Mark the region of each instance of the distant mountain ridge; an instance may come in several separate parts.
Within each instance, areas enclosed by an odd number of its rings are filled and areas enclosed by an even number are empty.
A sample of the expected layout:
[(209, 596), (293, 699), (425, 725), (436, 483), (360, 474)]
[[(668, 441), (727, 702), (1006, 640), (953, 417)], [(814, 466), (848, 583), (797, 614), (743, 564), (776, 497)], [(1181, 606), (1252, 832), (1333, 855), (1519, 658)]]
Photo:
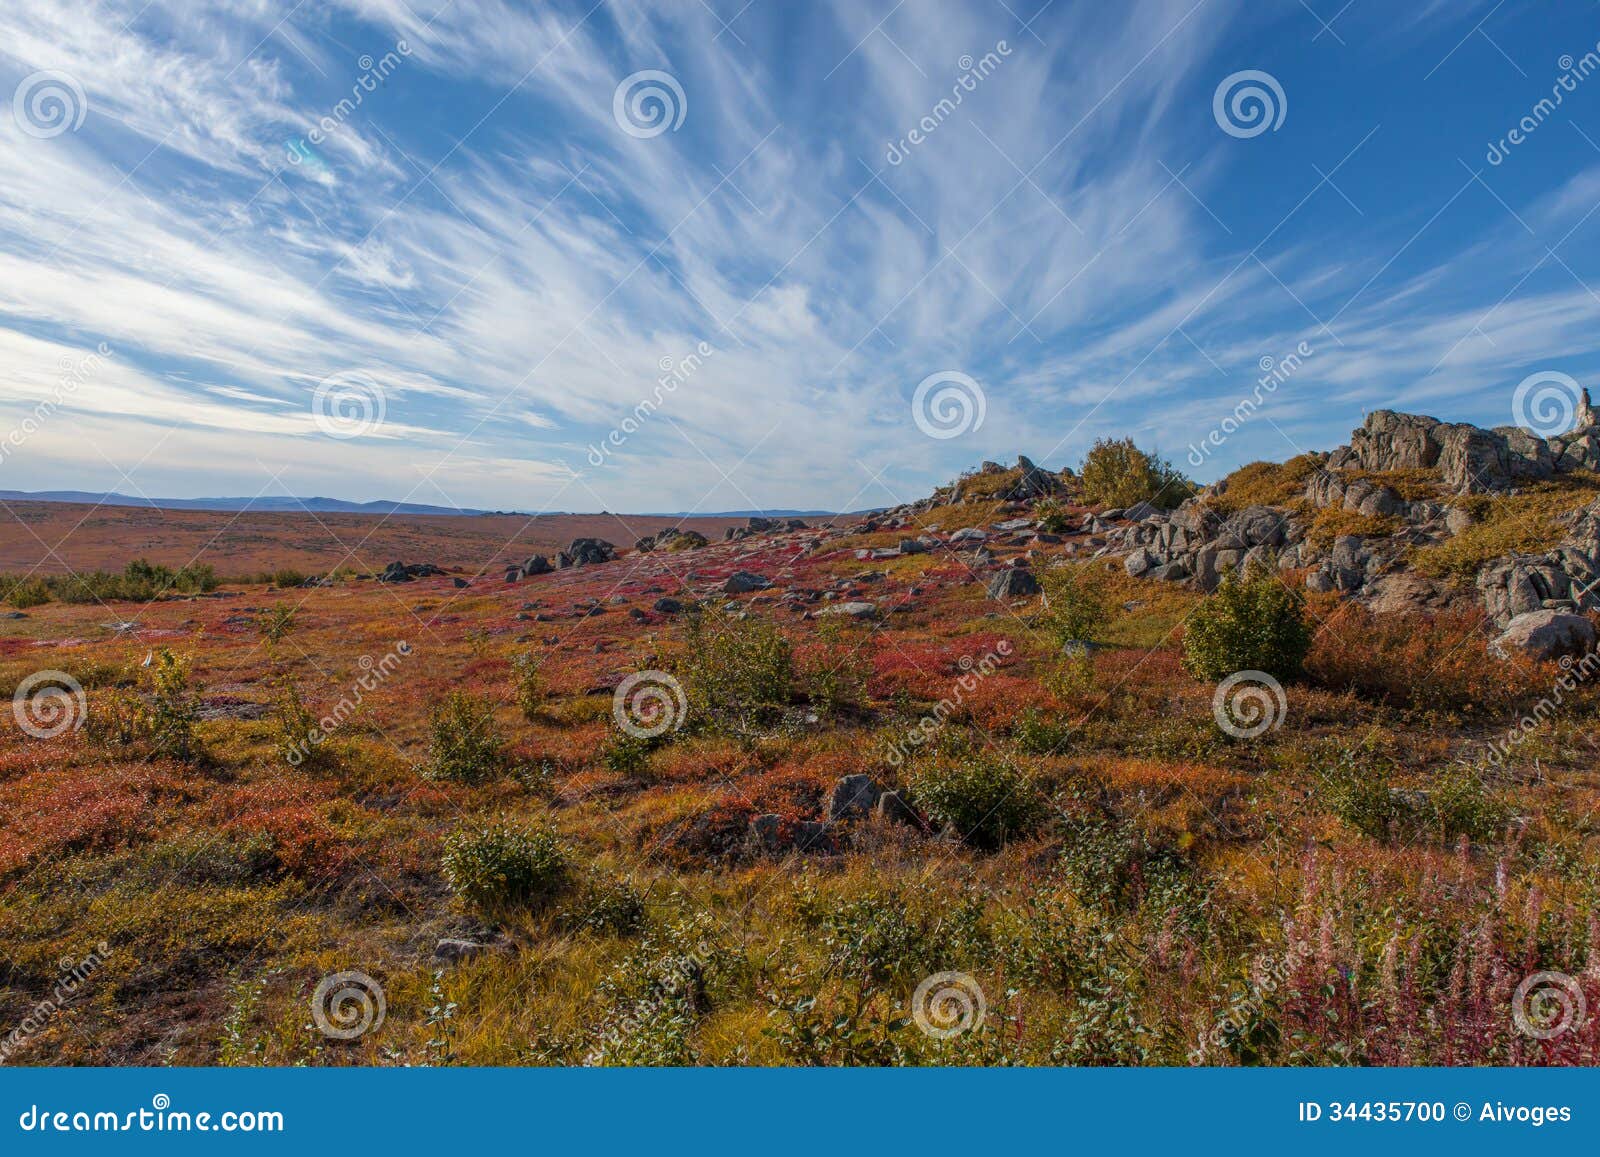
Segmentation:
[(287, 513), (344, 513), (473, 516), (494, 513), (489, 511), (389, 501), (355, 502), (324, 497), (299, 498), (290, 496), (228, 497), (186, 499), (148, 498), (120, 494), (71, 491), (28, 492), (5, 490), (0, 492), (0, 501), (34, 501), (177, 510), (282, 512)]
[[(302, 498), (290, 496), (227, 497), (183, 499), (130, 496), (115, 492), (51, 491), (33, 492), (0, 489), (0, 502), (50, 502), (135, 508), (232, 512), (251, 511), (270, 513), (345, 513), (383, 515), (481, 516), (495, 514), (525, 514), (529, 512), (461, 508), (380, 500), (363, 503), (319, 496)], [(714, 512), (627, 512), (638, 517), (702, 518), (792, 517), (830, 517), (840, 512), (826, 510), (758, 509)], [(539, 513), (550, 515), (573, 513), (564, 511), (545, 511)]]

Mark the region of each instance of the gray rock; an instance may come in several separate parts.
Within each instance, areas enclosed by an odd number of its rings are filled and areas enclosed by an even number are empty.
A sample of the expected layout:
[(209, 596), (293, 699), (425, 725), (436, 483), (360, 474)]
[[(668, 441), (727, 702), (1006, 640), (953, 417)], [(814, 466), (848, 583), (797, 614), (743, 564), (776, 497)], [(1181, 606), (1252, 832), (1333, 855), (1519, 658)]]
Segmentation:
[(1544, 660), (1580, 655), (1592, 649), (1596, 641), (1596, 630), (1586, 617), (1557, 610), (1537, 610), (1515, 616), (1492, 646), (1496, 653), (1505, 655), (1512, 651), (1537, 659)]
[(728, 577), (723, 586), (723, 592), (730, 594), (739, 594), (769, 589), (773, 584), (771, 580), (751, 572), (738, 571)]
[(1010, 567), (996, 573), (987, 583), (987, 592), (992, 599), (1001, 600), (1031, 596), (1038, 593), (1040, 589), (1039, 583), (1030, 570), (1020, 567)]
[(926, 826), (916, 811), (909, 805), (899, 791), (886, 791), (879, 796), (876, 803), (875, 813), (881, 820), (902, 823), (925, 829)]
[(503, 950), (502, 946), (465, 939), (455, 938), (446, 938), (438, 941), (433, 952), (433, 959), (447, 965), (459, 964), (488, 952)]
[(988, 537), (987, 531), (974, 527), (968, 527), (956, 531), (951, 534), (949, 542), (956, 545), (967, 543), (984, 543)]
[(1157, 565), (1155, 557), (1147, 549), (1139, 548), (1128, 555), (1124, 561), (1124, 568), (1131, 577), (1138, 577), (1145, 574)]
[(813, 613), (814, 617), (833, 616), (842, 616), (860, 619), (870, 618), (876, 615), (877, 611), (876, 603), (864, 601), (847, 601), (821, 608)]
[(602, 539), (584, 537), (573, 540), (568, 547), (558, 554), (555, 565), (559, 569), (595, 565), (613, 560), (616, 556), (615, 547), (610, 543)]
[(856, 774), (840, 778), (829, 795), (825, 805), (824, 816), (827, 821), (832, 822), (867, 815), (883, 793), (869, 775)]

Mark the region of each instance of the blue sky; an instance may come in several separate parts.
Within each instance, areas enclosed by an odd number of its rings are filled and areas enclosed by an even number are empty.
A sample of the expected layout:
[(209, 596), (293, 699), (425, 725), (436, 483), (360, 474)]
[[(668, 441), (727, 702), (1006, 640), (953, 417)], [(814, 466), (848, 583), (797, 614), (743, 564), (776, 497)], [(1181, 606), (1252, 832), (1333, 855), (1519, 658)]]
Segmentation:
[[(506, 0), (105, 0), (13, 0), (0, 11), (0, 238), (0, 427), (11, 430), (0, 489), (114, 489), (160, 496), (290, 493), (522, 509), (630, 510), (880, 506), (916, 497), (987, 457), (1076, 464), (1095, 437), (1129, 434), (1209, 480), (1244, 462), (1339, 444), (1367, 410), (1388, 406), (1490, 425), (1511, 423), (1513, 389), (1530, 373), (1556, 371), (1590, 383), (1600, 363), (1600, 74), (1581, 76), (1585, 53), (1600, 54), (1600, 7), (1590, 3), (1142, 0), (1116, 4), (1028, 0), (517, 4)], [(927, 434), (912, 401), (930, 374), (982, 399), (982, 420)], [(1273, 128), (1220, 120), (1214, 99), (1227, 78), (1247, 70), (1272, 78)], [(1188, 451), (1256, 390), (1262, 364), (1302, 346), (1310, 352), (1196, 468)], [(647, 71), (669, 106), (628, 107)], [(1567, 77), (1560, 105), (1535, 111)]]

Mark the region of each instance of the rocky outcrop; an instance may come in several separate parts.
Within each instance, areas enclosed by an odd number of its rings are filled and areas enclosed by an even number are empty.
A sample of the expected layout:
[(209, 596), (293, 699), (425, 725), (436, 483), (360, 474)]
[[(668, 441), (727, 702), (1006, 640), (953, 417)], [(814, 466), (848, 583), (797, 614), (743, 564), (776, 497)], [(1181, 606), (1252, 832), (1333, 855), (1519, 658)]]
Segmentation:
[[(1223, 517), (1212, 505), (1227, 490), (1223, 484), (1169, 512), (1140, 512), (1141, 521), (1106, 530), (1103, 522), (1132, 513), (1108, 511), (1088, 522), (1088, 530), (1105, 533), (1106, 543), (1097, 553), (1119, 553), (1129, 575), (1168, 581), (1186, 581), (1206, 591), (1258, 561), (1303, 574), (1308, 590), (1355, 595), (1376, 608), (1400, 610), (1441, 607), (1457, 596), (1453, 588), (1407, 569), (1411, 549), (1443, 542), (1470, 529), (1476, 520), (1468, 509), (1450, 503), (1449, 494), (1502, 493), (1576, 469), (1600, 469), (1600, 426), (1585, 391), (1576, 406), (1577, 427), (1566, 435), (1546, 440), (1518, 427), (1483, 428), (1386, 410), (1372, 412), (1346, 445), (1327, 455), (1311, 455), (1314, 466), (1299, 502), (1285, 506), (1250, 506)], [(1541, 554), (1507, 556), (1482, 567), (1475, 589), (1494, 624), (1504, 629), (1515, 617), (1536, 611), (1575, 612), (1600, 607), (1600, 520), (1585, 511), (1569, 516), (1569, 531), (1558, 548)], [(1308, 536), (1310, 520), (1329, 508), (1370, 520), (1356, 533), (1314, 543)], [(1367, 475), (1404, 471), (1425, 472), (1436, 482), (1436, 496), (1411, 498)]]
[(404, 583), (420, 578), (443, 575), (445, 572), (433, 564), (406, 564), (400, 561), (393, 561), (376, 578), (379, 583)]
[(675, 552), (703, 548), (709, 544), (709, 540), (698, 531), (679, 528), (667, 528), (653, 535), (645, 536), (636, 541), (634, 549), (642, 553), (660, 550)]
[[(1600, 432), (1579, 427), (1571, 435), (1549, 442), (1519, 427), (1507, 426), (1487, 430), (1464, 423), (1446, 423), (1428, 416), (1377, 410), (1369, 414), (1363, 426), (1353, 432), (1350, 444), (1333, 452), (1327, 463), (1329, 469), (1359, 469), (1368, 471), (1437, 470), (1444, 485), (1458, 493), (1503, 491), (1519, 483), (1550, 478), (1560, 469), (1592, 468), (1600, 462)], [(1592, 416), (1585, 393), (1580, 410), (1580, 419)]]
[(558, 554), (555, 564), (557, 570), (598, 564), (611, 561), (616, 558), (616, 548), (610, 543), (600, 538), (575, 538), (569, 546)]

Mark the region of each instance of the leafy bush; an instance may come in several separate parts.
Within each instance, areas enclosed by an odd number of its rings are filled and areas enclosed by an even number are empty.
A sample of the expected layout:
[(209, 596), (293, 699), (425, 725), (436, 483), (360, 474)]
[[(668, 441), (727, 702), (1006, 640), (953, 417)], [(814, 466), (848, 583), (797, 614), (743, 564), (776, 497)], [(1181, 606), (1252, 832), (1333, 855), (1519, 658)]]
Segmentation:
[(260, 620), (260, 628), (263, 636), (271, 645), (280, 642), (292, 632), (296, 625), (297, 608), (278, 604), (262, 614)]
[(189, 685), (190, 660), (162, 647), (155, 652), (150, 670), (151, 695), (146, 724), (147, 734), (156, 753), (184, 760), (194, 759), (200, 752), (194, 732), (197, 710)]
[(1072, 529), (1072, 521), (1058, 503), (1053, 500), (1043, 500), (1035, 505), (1033, 512), (1037, 529), (1049, 534), (1064, 534)]
[(1332, 811), (1344, 822), (1372, 839), (1405, 843), (1430, 835), (1447, 844), (1463, 836), (1473, 840), (1489, 840), (1501, 834), (1510, 816), (1504, 802), (1471, 767), (1457, 767), (1440, 774), (1428, 790), (1401, 790), (1392, 786), (1393, 763), (1389, 759), (1369, 753), (1346, 753), (1327, 775)]
[(292, 766), (314, 769), (325, 767), (334, 762), (333, 751), (321, 729), (318, 717), (303, 703), (293, 682), (285, 678), (280, 688), (273, 718), (275, 751), (279, 758)]
[(548, 696), (548, 690), (541, 672), (542, 660), (530, 651), (513, 657), (512, 667), (515, 684), (515, 703), (526, 720), (533, 721), (538, 717)]
[(16, 609), (23, 610), (49, 602), (51, 597), (49, 588), (42, 578), (27, 578), (0, 579), (0, 592), (3, 592), (3, 600)]
[(644, 772), (648, 766), (649, 756), (658, 744), (659, 738), (636, 736), (626, 732), (618, 731), (609, 736), (600, 753), (602, 763), (610, 770), (619, 774), (637, 776)]
[(1292, 678), (1299, 674), (1311, 643), (1311, 633), (1303, 614), (1303, 596), (1285, 585), (1266, 567), (1253, 567), (1243, 579), (1230, 574), (1195, 612), (1184, 635), (1184, 669), (1199, 679), (1214, 680), (1243, 670), (1258, 670), (1278, 678)]
[(15, 606), (35, 606), (54, 599), (67, 604), (80, 604), (118, 600), (151, 601), (170, 592), (189, 594), (212, 591), (219, 583), (211, 565), (193, 563), (176, 571), (138, 558), (127, 565), (122, 573), (100, 571), (34, 577), (0, 576), (0, 594)]
[(567, 883), (569, 867), (566, 850), (554, 832), (545, 828), (531, 828), (497, 820), (485, 826), (459, 831), (446, 838), (442, 869), (452, 888), (471, 905), (490, 911), (516, 906), (541, 905), (557, 895)]
[(1012, 738), (1018, 749), (1027, 754), (1039, 755), (1058, 754), (1067, 745), (1072, 733), (1072, 726), (1064, 719), (1046, 718), (1037, 707), (1029, 706), (1013, 726)]
[(691, 716), (731, 730), (742, 731), (751, 723), (769, 722), (793, 701), (796, 689), (796, 672), (792, 648), (786, 637), (770, 622), (757, 618), (739, 620), (719, 613), (696, 613), (690, 615), (681, 672), (691, 707)]
[(494, 720), (492, 703), (475, 699), (463, 692), (453, 691), (430, 717), (431, 737), (427, 773), (432, 778), (467, 784), (479, 784), (499, 773), (504, 765), (504, 741)]
[(1111, 601), (1106, 582), (1106, 572), (1094, 563), (1060, 565), (1040, 571), (1038, 577), (1044, 592), (1044, 609), (1039, 619), (1058, 649), (1065, 649), (1069, 644), (1091, 641), (1102, 634), (1109, 621)]
[(1031, 774), (1008, 761), (987, 753), (974, 753), (961, 756), (945, 756), (919, 769), (911, 775), (910, 787), (915, 803), (940, 826), (950, 829), (975, 848), (996, 849), (1009, 839), (1025, 837), (1035, 831), (1046, 808)]
[(1086, 503), (1124, 508), (1141, 501), (1163, 508), (1175, 507), (1194, 493), (1194, 485), (1165, 459), (1139, 449), (1131, 439), (1102, 439), (1096, 441), (1085, 457), (1080, 474), (1083, 498)]

